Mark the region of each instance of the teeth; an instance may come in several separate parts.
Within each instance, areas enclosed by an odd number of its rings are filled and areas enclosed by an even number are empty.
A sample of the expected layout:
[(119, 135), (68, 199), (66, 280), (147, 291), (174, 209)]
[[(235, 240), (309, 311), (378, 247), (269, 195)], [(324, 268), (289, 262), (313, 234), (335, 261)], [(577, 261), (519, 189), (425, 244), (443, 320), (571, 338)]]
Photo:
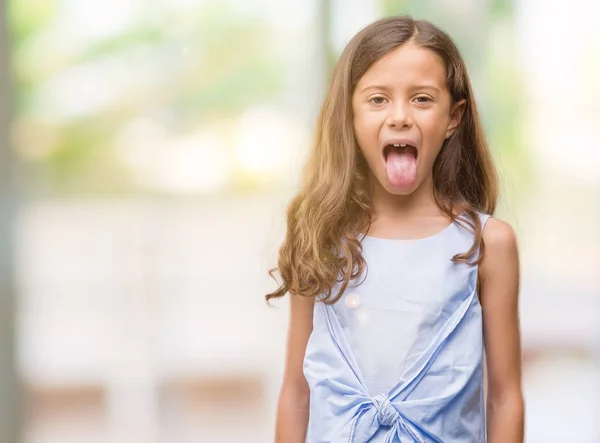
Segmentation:
[(393, 144), (394, 147), (405, 147), (408, 145), (406, 144)]

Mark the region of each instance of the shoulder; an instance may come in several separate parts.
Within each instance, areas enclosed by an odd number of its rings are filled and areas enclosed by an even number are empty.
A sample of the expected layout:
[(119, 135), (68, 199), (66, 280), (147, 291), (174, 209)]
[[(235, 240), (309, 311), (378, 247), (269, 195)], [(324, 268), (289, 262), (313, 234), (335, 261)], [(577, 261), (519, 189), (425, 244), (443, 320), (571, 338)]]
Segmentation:
[(489, 248), (503, 250), (505, 249), (516, 248), (517, 242), (517, 237), (514, 230), (510, 224), (504, 221), (491, 217), (490, 217), (485, 226), (482, 234), (483, 240), (487, 249)]
[(480, 275), (484, 277), (492, 272), (497, 275), (504, 273), (507, 269), (518, 267), (518, 249), (516, 233), (510, 224), (501, 220), (490, 217), (485, 226), (482, 234), (484, 247), (484, 252), (480, 267)]

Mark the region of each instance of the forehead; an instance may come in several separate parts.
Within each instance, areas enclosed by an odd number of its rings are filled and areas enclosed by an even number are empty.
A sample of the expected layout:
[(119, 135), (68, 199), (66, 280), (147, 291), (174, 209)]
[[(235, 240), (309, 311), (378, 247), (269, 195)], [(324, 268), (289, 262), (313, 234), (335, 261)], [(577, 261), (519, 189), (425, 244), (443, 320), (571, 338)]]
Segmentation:
[(395, 49), (371, 65), (358, 82), (357, 89), (366, 87), (372, 84), (394, 87), (409, 87), (414, 84), (430, 84), (442, 90), (446, 89), (446, 71), (442, 60), (431, 50), (419, 47), (412, 43), (407, 43)]

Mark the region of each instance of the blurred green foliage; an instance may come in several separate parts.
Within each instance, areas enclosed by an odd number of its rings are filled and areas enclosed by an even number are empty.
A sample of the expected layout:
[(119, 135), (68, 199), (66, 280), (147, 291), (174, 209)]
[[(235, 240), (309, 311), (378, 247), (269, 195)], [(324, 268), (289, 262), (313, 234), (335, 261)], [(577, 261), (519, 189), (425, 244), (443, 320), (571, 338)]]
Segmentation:
[[(61, 52), (60, 40), (66, 31), (58, 28), (59, 2), (52, 0), (13, 0), (9, 5), (13, 50), (13, 68), (15, 83), (16, 119), (25, 121), (23, 132), (34, 131), (35, 127), (28, 128), (28, 119), (43, 119), (58, 135), (58, 144), (45, 155), (32, 158), (24, 157), (24, 172), (29, 171), (34, 194), (102, 194), (138, 192), (126, 166), (120, 163), (113, 147), (115, 136), (132, 121), (141, 116), (159, 120), (174, 137), (208, 124), (214, 119), (233, 117), (254, 103), (277, 99), (283, 83), (283, 66), (275, 51), (269, 27), (258, 17), (241, 16), (224, 2), (214, 2), (198, 6), (194, 11), (165, 13), (157, 20), (144, 19), (147, 14), (141, 11), (131, 25), (118, 34), (91, 41), (76, 52)], [(108, 65), (107, 61), (130, 67), (126, 81), (130, 86), (127, 93), (105, 106), (100, 106), (88, 113), (64, 119), (54, 119), (43, 91), (49, 83), (72, 68), (84, 66), (97, 71), (97, 77), (102, 78)], [(35, 177), (44, 177), (43, 185), (35, 189)], [(35, 151), (35, 146), (28, 146), (24, 151)]]

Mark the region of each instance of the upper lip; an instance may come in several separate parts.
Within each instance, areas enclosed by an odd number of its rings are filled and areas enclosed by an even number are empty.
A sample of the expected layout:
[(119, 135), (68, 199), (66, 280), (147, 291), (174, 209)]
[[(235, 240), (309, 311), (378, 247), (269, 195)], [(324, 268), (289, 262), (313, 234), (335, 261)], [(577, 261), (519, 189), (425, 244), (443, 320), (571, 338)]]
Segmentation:
[(389, 145), (407, 145), (411, 146), (415, 148), (418, 154), (419, 149), (417, 144), (415, 141), (408, 138), (391, 138), (393, 139), (389, 139), (385, 140), (382, 146), (382, 152), (385, 151), (385, 147)]

